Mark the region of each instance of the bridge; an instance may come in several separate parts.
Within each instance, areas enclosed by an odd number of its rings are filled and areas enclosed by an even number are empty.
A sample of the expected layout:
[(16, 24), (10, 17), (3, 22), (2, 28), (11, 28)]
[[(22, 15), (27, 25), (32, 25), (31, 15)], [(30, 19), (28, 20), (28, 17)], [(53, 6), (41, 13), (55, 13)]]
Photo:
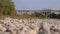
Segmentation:
[(59, 14), (60, 14), (60, 10), (53, 10), (47, 9), (49, 10), (17, 10), (17, 14), (21, 15), (26, 14), (32, 15), (30, 14), (37, 12), (46, 17), (52, 13)]

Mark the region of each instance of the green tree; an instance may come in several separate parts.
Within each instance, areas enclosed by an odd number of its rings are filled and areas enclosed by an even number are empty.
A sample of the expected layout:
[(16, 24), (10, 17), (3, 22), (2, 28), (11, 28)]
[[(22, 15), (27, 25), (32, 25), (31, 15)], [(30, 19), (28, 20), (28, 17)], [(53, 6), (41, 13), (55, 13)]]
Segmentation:
[(58, 16), (54, 13), (51, 13), (50, 16), (50, 18), (56, 18)]
[(15, 16), (16, 16), (16, 12), (14, 2), (11, 0), (0, 0), (0, 16), (1, 14), (4, 15)]
[(57, 18), (60, 19), (60, 14), (59, 15), (58, 13)]

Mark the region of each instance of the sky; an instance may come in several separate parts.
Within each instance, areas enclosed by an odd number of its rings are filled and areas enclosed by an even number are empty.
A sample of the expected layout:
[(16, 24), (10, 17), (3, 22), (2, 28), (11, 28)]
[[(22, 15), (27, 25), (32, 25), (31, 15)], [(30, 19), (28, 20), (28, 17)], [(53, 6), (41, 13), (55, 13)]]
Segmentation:
[(47, 9), (60, 9), (60, 0), (13, 0), (15, 3), (17, 11), (18, 10), (34, 10)]

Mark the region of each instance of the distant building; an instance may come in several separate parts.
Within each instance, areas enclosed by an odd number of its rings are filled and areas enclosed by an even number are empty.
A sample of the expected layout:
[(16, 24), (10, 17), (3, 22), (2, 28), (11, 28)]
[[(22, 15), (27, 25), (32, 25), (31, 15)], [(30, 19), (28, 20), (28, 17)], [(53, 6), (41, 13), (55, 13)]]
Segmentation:
[(33, 13), (37, 12), (43, 15), (44, 16), (51, 14), (51, 13), (60, 14), (60, 10), (55, 10), (47, 9), (45, 10), (17, 10), (17, 14), (20, 15), (27, 14), (31, 15)]

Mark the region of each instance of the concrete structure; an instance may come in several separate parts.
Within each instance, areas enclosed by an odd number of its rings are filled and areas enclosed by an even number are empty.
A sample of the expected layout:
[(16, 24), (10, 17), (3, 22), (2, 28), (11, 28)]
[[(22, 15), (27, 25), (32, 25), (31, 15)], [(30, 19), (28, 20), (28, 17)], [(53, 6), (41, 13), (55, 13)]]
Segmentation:
[(60, 10), (55, 10), (48, 9), (44, 10), (17, 10), (17, 14), (21, 15), (26, 14), (32, 15), (30, 14), (37, 12), (44, 16), (46, 16), (46, 17), (52, 13), (59, 14), (60, 14)]

